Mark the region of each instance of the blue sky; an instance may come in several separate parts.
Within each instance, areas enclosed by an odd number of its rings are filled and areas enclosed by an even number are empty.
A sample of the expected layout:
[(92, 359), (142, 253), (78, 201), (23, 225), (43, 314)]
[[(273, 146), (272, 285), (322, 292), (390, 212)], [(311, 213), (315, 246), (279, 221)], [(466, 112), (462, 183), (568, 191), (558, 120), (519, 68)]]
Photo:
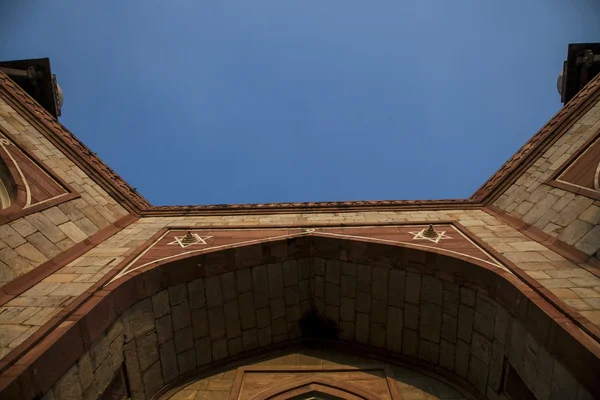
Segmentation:
[(600, 42), (600, 4), (595, 0), (528, 0), (302, 1), (263, 0), (245, 1), (140, 1), (14, 0), (0, 4), (0, 60), (48, 57), (66, 95), (61, 122), (155, 205), (394, 199), (435, 199), (468, 197), (561, 107), (555, 82), (570, 42)]

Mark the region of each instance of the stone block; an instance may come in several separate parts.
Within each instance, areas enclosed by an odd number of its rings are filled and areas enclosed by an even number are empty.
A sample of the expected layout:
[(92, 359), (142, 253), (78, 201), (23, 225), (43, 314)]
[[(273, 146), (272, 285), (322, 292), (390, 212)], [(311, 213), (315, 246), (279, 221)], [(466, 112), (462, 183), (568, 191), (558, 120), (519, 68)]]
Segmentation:
[(443, 313), (442, 316), (442, 320), (441, 337), (451, 343), (456, 343), (458, 319), (456, 317)]
[(173, 340), (170, 340), (160, 345), (159, 352), (163, 378), (165, 383), (166, 384), (176, 379), (179, 375), (177, 363), (177, 358), (176, 354)]
[(218, 339), (222, 338), (226, 336), (225, 320), (224, 309), (221, 307), (216, 307), (208, 310), (208, 323), (210, 336), (213, 342)]
[(561, 363), (554, 359), (554, 362), (552, 380), (554, 382), (561, 388), (564, 393), (572, 399), (575, 399), (577, 394), (577, 382), (573, 376), (569, 372)]
[(420, 297), (422, 302), (427, 303), (435, 304), (441, 306), (443, 305), (443, 282), (441, 279), (431, 276), (423, 275), (421, 279), (421, 284)]
[(192, 310), (204, 307), (206, 306), (206, 300), (204, 284), (204, 278), (200, 278), (193, 281), (189, 282), (187, 286), (189, 303)]
[(355, 300), (350, 298), (343, 297), (341, 298), (340, 315), (340, 319), (343, 321), (349, 321), (353, 322), (355, 319), (355, 304), (356, 306)]
[(84, 241), (88, 236), (73, 222), (69, 221), (58, 226), (59, 229), (70, 239), (74, 242), (77, 243)]
[(437, 365), (439, 361), (439, 344), (428, 341), (421, 338), (419, 341), (418, 350), (418, 357), (422, 360), (434, 365)]
[(372, 295), (374, 299), (380, 300), (385, 302), (387, 301), (389, 286), (389, 269), (382, 267), (373, 267), (372, 278)]
[(272, 336), (275, 337), (282, 335), (286, 335), (287, 333), (287, 325), (288, 327), (287, 321), (283, 318), (280, 318), (273, 320), (271, 328)]
[(259, 346), (260, 347), (266, 346), (272, 343), (272, 340), (271, 327), (269, 326), (263, 328), (259, 328), (257, 333)]
[(18, 232), (9, 225), (0, 225), (0, 237), (10, 248), (15, 248), (27, 242)]
[(148, 399), (159, 391), (164, 384), (160, 362), (156, 362), (147, 370), (143, 374), (143, 378), (145, 393)]
[(90, 356), (89, 352), (85, 352), (80, 358), (77, 363), (77, 368), (79, 376), (79, 381), (83, 390), (85, 390), (91, 385), (94, 380), (94, 369), (92, 365)]
[(209, 337), (204, 337), (195, 340), (195, 345), (197, 361), (197, 365), (200, 366), (205, 365), (212, 362), (212, 347), (211, 342)]
[(388, 286), (388, 301), (389, 305), (390, 305), (402, 308), (404, 303), (405, 290), (406, 280), (406, 272), (402, 270), (392, 269), (390, 272)]
[(177, 285), (169, 287), (168, 290), (168, 294), (170, 305), (173, 307), (184, 302), (188, 301), (187, 285), (184, 283), (182, 283)]
[(580, 250), (589, 255), (595, 254), (600, 247), (600, 225), (596, 225), (576, 243), (575, 242), (575, 247)]
[(243, 269), (236, 270), (236, 278), (237, 288), (239, 293), (245, 293), (251, 291), (253, 287), (251, 270), (247, 268)]
[(259, 328), (263, 328), (269, 326), (271, 322), (270, 310), (269, 306), (264, 308), (258, 309), (256, 311), (257, 327)]
[(174, 335), (175, 347), (178, 354), (184, 351), (194, 347), (194, 340), (193, 336), (192, 327), (191, 326), (175, 331)]
[(573, 245), (577, 242), (586, 234), (592, 229), (593, 225), (587, 222), (577, 219), (575, 219), (566, 227), (558, 234), (558, 239), (570, 245)]
[(488, 367), (481, 361), (477, 357), (472, 357), (470, 361), (468, 372), (468, 381), (482, 394), (486, 394), (488, 371)]
[(131, 309), (130, 319), (133, 332), (132, 332), (135, 337), (139, 337), (144, 335), (154, 329), (154, 316), (152, 306), (152, 302), (150, 298), (145, 299), (140, 301), (132, 306)]
[(41, 213), (37, 213), (29, 215), (24, 218), (29, 222), (35, 227), (47, 238), (53, 243), (57, 243), (67, 238), (66, 234), (62, 230), (58, 228), (45, 216)]
[(434, 343), (439, 343), (442, 320), (442, 309), (439, 305), (428, 303), (423, 303), (420, 308), (420, 318), (419, 329), (420, 337)]
[(370, 294), (362, 292), (359, 292), (357, 296), (356, 304), (356, 308), (357, 312), (369, 313), (371, 310), (371, 298)]
[(284, 297), (283, 271), (282, 263), (267, 264), (268, 286), (268, 290), (269, 298), (271, 299), (279, 297)]
[(251, 292), (245, 292), (239, 295), (240, 320), (241, 324), (241, 329), (245, 330), (256, 327), (256, 315), (254, 299), (254, 294)]
[(369, 334), (370, 340), (369, 338), (370, 345), (379, 348), (385, 348), (386, 334), (386, 330), (384, 324), (380, 323), (371, 323), (370, 328)]
[(406, 276), (405, 299), (405, 301), (415, 304), (419, 303), (420, 292), (421, 282), (421, 275), (419, 274), (409, 272)]
[(501, 382), (502, 378), (502, 372), (504, 360), (504, 348), (502, 344), (495, 340), (492, 345), (492, 353), (489, 366), (488, 386), (493, 388), (496, 391), (500, 391)]
[(110, 362), (110, 358), (106, 358), (94, 372), (95, 379), (94, 380), (97, 386), (98, 391), (101, 393), (105, 390), (114, 376), (114, 371)]
[(152, 303), (154, 315), (155, 318), (159, 318), (169, 313), (170, 313), (171, 306), (169, 302), (169, 294), (167, 290), (162, 291), (157, 293), (152, 296)]
[(537, 201), (533, 207), (522, 217), (522, 220), (527, 223), (532, 225), (547, 212), (551, 209), (554, 204), (558, 201), (557, 197), (553, 195), (548, 193), (541, 200)]
[(287, 260), (282, 263), (283, 267), (283, 272), (284, 286), (285, 288), (297, 286), (298, 280), (298, 273), (297, 260), (293, 259), (294, 260)]
[[(178, 368), (180, 375), (182, 375), (196, 368), (196, 362), (197, 362), (196, 358), (195, 347), (185, 351), (181, 353), (177, 354), (177, 362)], [(224, 341), (226, 339), (219, 339)], [(214, 353), (214, 348), (213, 351)]]
[(225, 321), (227, 336), (230, 339), (240, 336), (241, 334), (240, 315), (236, 299), (225, 303), (224, 307), (225, 317)]
[(205, 290), (207, 303), (207, 307), (210, 308), (219, 306), (223, 304), (223, 296), (221, 286), (220, 277), (218, 276), (211, 277), (205, 278)]
[[(30, 236), (38, 230), (30, 222), (23, 218), (20, 218), (9, 224), (9, 226), (17, 232), (20, 236), (25, 237)], [(6, 233), (4, 228), (0, 228), (0, 234), (3, 238)], [(24, 241), (20, 241), (18, 245), (24, 243)], [(27, 240), (30, 241), (29, 237)], [(13, 247), (15, 246), (10, 246)]]
[(352, 298), (356, 298), (356, 277), (352, 276), (342, 275), (341, 278), (341, 295), (345, 297)]
[[(476, 307), (476, 311), (474, 315), (474, 329), (479, 332), (485, 335), (490, 340), (494, 338), (495, 328), (495, 308), (493, 304), (486, 302), (490, 306), (489, 309), (484, 309), (487, 307), (481, 307), (483, 308)], [(478, 301), (479, 304), (479, 298)]]
[(49, 259), (53, 258), (62, 251), (50, 241), (42, 234), (39, 231), (27, 236), (27, 241), (40, 251), (43, 255)]
[(158, 346), (157, 336), (155, 332), (151, 333), (139, 338), (136, 340), (140, 367), (142, 371), (145, 371), (153, 364), (159, 359)]
[(462, 304), (459, 308), (458, 324), (457, 337), (462, 340), (466, 342), (470, 342), (471, 338), (471, 334), (473, 329), (474, 318), (474, 314), (473, 309)]
[(466, 379), (468, 375), (469, 368), (470, 350), (470, 346), (462, 340), (458, 340), (456, 346), (456, 354), (455, 371), (457, 375), (461, 377)]
[(242, 340), (241, 336), (230, 340), (228, 340), (228, 352), (229, 356), (233, 356), (238, 354), (242, 352), (243, 348), (242, 347)]
[(491, 359), (492, 351), (492, 345), (491, 341), (482, 335), (477, 332), (473, 332), (471, 344), (471, 351), (472, 355), (476, 357), (486, 365), (489, 365)]
[(537, 357), (537, 363), (538, 377), (547, 383), (550, 383), (552, 379), (554, 364), (554, 359), (550, 354), (544, 347), (540, 346), (538, 350)]
[(254, 290), (254, 296), (255, 304), (257, 308), (267, 307), (269, 304), (267, 272), (266, 265), (263, 265), (252, 268), (252, 278)]
[(325, 295), (325, 282), (323, 277), (319, 276), (315, 276), (313, 283), (314, 285), (314, 297), (324, 299)]
[(111, 342), (110, 347), (110, 351), (109, 356), (111, 365), (116, 368), (122, 364), (124, 360), (123, 350), (123, 346), (124, 342), (123, 342), (122, 338), (117, 338)]
[(354, 341), (355, 339), (355, 325), (353, 322), (341, 321), (340, 324), (340, 333), (339, 335), (342, 340), (350, 341)]
[(64, 214), (60, 208), (56, 207), (52, 207), (43, 211), (42, 212), (53, 224), (58, 225), (62, 224), (69, 221), (69, 218)]
[(172, 314), (173, 329), (176, 331), (183, 328), (187, 327), (191, 325), (191, 316), (188, 302), (184, 302), (174, 306), (171, 308)]
[(417, 330), (419, 329), (419, 307), (420, 306), (408, 303), (404, 303), (404, 324), (406, 328)]
[(394, 307), (390, 306), (387, 310), (386, 337), (386, 347), (390, 350), (401, 354), (402, 346), (403, 315), (402, 309), (398, 307)]
[(362, 313), (357, 313), (356, 332), (356, 340), (360, 343), (365, 344), (369, 344), (369, 333), (370, 319), (368, 314)]
[(109, 354), (110, 350), (110, 343), (107, 338), (105, 334), (102, 334), (91, 346), (89, 352), (92, 365), (93, 369), (95, 370)]
[(237, 285), (235, 276), (235, 272), (231, 271), (224, 273), (220, 276), (222, 289), (225, 302), (233, 300), (237, 297)]
[(366, 286), (370, 286), (371, 282), (372, 267), (367, 265), (357, 265), (357, 284), (360, 285)]
[(124, 345), (125, 361), (128, 381), (132, 392), (137, 392), (143, 394), (144, 389), (143, 387), (142, 372), (140, 367), (136, 341), (134, 340)]
[(327, 260), (326, 263), (325, 278), (326, 282), (335, 284), (339, 285), (340, 283), (341, 268), (340, 261), (336, 260)]
[(300, 301), (307, 301), (312, 298), (310, 281), (308, 280), (300, 280), (298, 285)]
[(18, 254), (36, 266), (47, 261), (47, 257), (43, 254), (30, 243), (25, 243), (20, 246), (14, 249), (17, 254)]
[(191, 314), (192, 325), (194, 338), (204, 337), (209, 335), (207, 310), (205, 308), (200, 308), (192, 311)]
[(341, 267), (341, 274), (344, 275), (350, 276), (357, 277), (357, 264), (352, 263), (348, 262), (342, 262)]
[(451, 372), (454, 371), (456, 354), (456, 345), (445, 340), (441, 340), (440, 346), (439, 361), (439, 366)]
[(332, 283), (326, 282), (325, 287), (325, 303), (328, 305), (332, 305), (339, 306), (340, 304), (340, 286), (341, 285)]
[[(101, 393), (100, 393), (96, 383), (95, 380), (88, 388), (84, 390), (81, 400), (97, 400), (99, 397)], [(51, 399), (46, 396), (43, 397), (42, 400), (56, 400), (52, 391), (52, 397)], [(132, 399), (134, 398), (132, 392)]]
[(476, 294), (475, 290), (462, 286), (460, 288), (460, 303), (465, 305), (472, 306), (471, 307), (475, 305)]
[(588, 208), (593, 204), (593, 199), (588, 198), (583, 196), (578, 196), (565, 207), (552, 221), (552, 222), (561, 226), (566, 227)]
[(156, 320), (156, 328), (158, 343), (161, 344), (167, 341), (173, 337), (173, 327), (171, 317), (171, 315), (166, 315)]
[(294, 306), (290, 306), (286, 307), (286, 320), (290, 323), (296, 323), (301, 317), (301, 310), (299, 305), (292, 305)]
[(283, 297), (279, 298), (275, 298), (270, 300), (270, 309), (271, 319), (274, 320), (276, 319), (285, 317), (285, 302)]
[(299, 305), (300, 302), (298, 286), (296, 285), (297, 286), (286, 287), (285, 290), (285, 302), (286, 306), (297, 305)]
[(242, 332), (242, 342), (243, 350), (246, 351), (252, 350), (257, 348), (258, 346), (258, 338), (257, 329), (249, 329)]
[(499, 343), (504, 344), (506, 343), (506, 337), (508, 330), (510, 319), (508, 312), (504, 307), (498, 306), (496, 309), (496, 313), (494, 327), (494, 337)]
[(593, 225), (597, 225), (600, 224), (600, 206), (596, 205), (593, 204), (584, 211), (579, 217), (582, 221), (584, 221)]
[(402, 353), (407, 356), (411, 357), (416, 358), (418, 354), (418, 336), (417, 332), (411, 329), (404, 329), (402, 336)]

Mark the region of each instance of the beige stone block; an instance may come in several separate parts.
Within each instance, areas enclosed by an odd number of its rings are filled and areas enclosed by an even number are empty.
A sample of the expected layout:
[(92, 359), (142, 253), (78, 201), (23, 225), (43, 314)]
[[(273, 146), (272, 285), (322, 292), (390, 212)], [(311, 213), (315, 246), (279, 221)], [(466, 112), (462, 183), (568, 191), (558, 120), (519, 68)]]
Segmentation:
[(33, 245), (37, 249), (47, 258), (50, 259), (54, 257), (62, 251), (50, 241), (42, 234), (40, 232), (36, 232), (26, 237), (27, 241)]
[(0, 228), (0, 237), (10, 248), (15, 248), (27, 242), (15, 229), (8, 225), (2, 225)]
[(88, 352), (85, 352), (80, 358), (77, 363), (79, 377), (79, 381), (83, 390), (87, 389), (91, 385), (94, 380), (94, 371), (92, 366), (90, 357)]
[[(136, 338), (144, 335), (154, 329), (154, 317), (152, 307), (152, 302), (150, 298), (146, 298), (133, 305), (131, 308), (131, 323), (132, 333)], [(127, 337), (129, 341), (131, 338)]]
[(53, 243), (57, 243), (66, 238), (67, 238), (66, 234), (60, 229), (55, 226), (46, 216), (41, 213), (37, 213), (26, 216), (25, 219), (38, 229), (45, 236)]
[(560, 240), (568, 244), (572, 245), (578, 241), (586, 234), (592, 229), (592, 225), (578, 219), (574, 219), (566, 228), (562, 230), (558, 236)]
[(143, 378), (144, 390), (146, 394), (149, 398), (155, 394), (164, 384), (160, 362), (156, 362), (149, 368), (143, 372)]
[(81, 398), (83, 392), (81, 386), (79, 379), (79, 373), (77, 365), (75, 364), (62, 376), (54, 386), (53, 389), (56, 399), (57, 400), (71, 400)]
[(89, 237), (98, 232), (99, 228), (95, 225), (87, 218), (84, 218), (73, 222), (75, 225)]
[[(16, 231), (20, 236), (24, 237), (28, 236), (37, 231), (37, 230), (30, 222), (23, 218), (21, 218), (11, 223), (10, 222), (10, 227)], [(2, 231), (0, 227), (0, 235), (2, 235)]]
[(596, 225), (600, 223), (600, 206), (593, 204), (584, 211), (579, 217), (582, 221), (584, 221), (593, 225)]
[(547, 212), (556, 203), (558, 199), (556, 196), (549, 194), (545, 194), (542, 199), (535, 203), (535, 204), (522, 218), (525, 223), (533, 224)]
[(8, 247), (0, 250), (0, 261), (7, 265), (12, 270), (15, 275), (19, 276), (24, 274), (28, 272), (35, 267), (28, 261), (11, 248)]
[(596, 225), (575, 244), (576, 248), (590, 255), (594, 254), (600, 247), (600, 225)]
[(29, 243), (24, 243), (15, 249), (16, 252), (31, 263), (36, 266), (42, 264), (49, 259), (37, 249), (33, 245)]
[(84, 218), (84, 214), (72, 203), (74, 202), (65, 202), (67, 203), (62, 203), (57, 207), (72, 221), (76, 221), (82, 218)]
[(556, 224), (564, 227), (569, 225), (573, 221), (588, 208), (593, 202), (593, 200), (582, 196), (578, 196), (573, 200), (569, 204), (551, 221)]
[(61, 251), (65, 251), (69, 249), (75, 245), (75, 244), (71, 239), (67, 238), (66, 238), (56, 243), (56, 245)]
[(43, 211), (41, 212), (55, 225), (59, 225), (65, 223), (69, 221), (69, 218), (57, 207), (52, 207)]
[(72, 222), (70, 221), (58, 226), (59, 229), (69, 238), (74, 242), (77, 243), (81, 242), (87, 238), (87, 235)]

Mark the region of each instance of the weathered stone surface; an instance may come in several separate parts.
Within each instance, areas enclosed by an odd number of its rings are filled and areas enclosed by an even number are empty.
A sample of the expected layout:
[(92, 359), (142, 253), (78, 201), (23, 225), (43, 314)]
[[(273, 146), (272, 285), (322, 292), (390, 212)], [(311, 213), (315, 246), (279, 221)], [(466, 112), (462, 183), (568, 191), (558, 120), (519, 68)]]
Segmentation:
[(299, 291), (297, 286), (293, 286), (285, 288), (285, 302), (286, 306), (297, 305), (299, 305), (300, 302)]
[(270, 300), (271, 299), (285, 296), (284, 295), (283, 272), (283, 268), (281, 263), (276, 263), (267, 265), (268, 285), (268, 292)]
[(355, 300), (349, 298), (343, 297), (341, 298), (340, 315), (340, 319), (344, 321), (355, 321)]
[(160, 345), (159, 352), (163, 378), (165, 383), (169, 383), (180, 375), (179, 374), (177, 363), (177, 359), (173, 340), (170, 340)]
[(283, 269), (284, 285), (286, 288), (291, 287), (296, 287), (298, 280), (298, 273), (297, 260), (288, 260), (283, 262)]
[(443, 312), (442, 316), (442, 320), (441, 337), (446, 340), (452, 343), (456, 342), (457, 331), (458, 319)]
[(418, 333), (411, 329), (404, 329), (402, 337), (402, 354), (412, 357), (417, 357), (418, 343)]
[(577, 382), (575, 379), (561, 363), (554, 359), (554, 365), (552, 377), (552, 381), (556, 383), (562, 390), (568, 396), (572, 399), (576, 399), (577, 389)]
[(258, 336), (257, 329), (249, 329), (242, 332), (242, 343), (244, 351), (247, 351), (252, 350), (258, 347)]
[(275, 298), (270, 300), (270, 315), (272, 320), (285, 317), (285, 303), (284, 298)]
[(457, 337), (467, 342), (470, 342), (474, 319), (474, 314), (473, 309), (463, 305), (462, 304), (459, 308), (458, 326)]
[(150, 331), (154, 329), (154, 317), (152, 307), (152, 302), (150, 298), (146, 298), (132, 306), (130, 318), (132, 323), (133, 333), (135, 337), (139, 337), (144, 335)]
[(191, 314), (193, 332), (194, 338), (205, 337), (203, 336), (208, 336), (209, 332), (208, 325), (207, 312), (206, 308), (198, 308), (200, 309), (193, 310)]
[(208, 310), (208, 324), (210, 336), (213, 341), (225, 337), (226, 334), (225, 323), (224, 309), (221, 307), (216, 307)]
[(389, 274), (388, 291), (388, 302), (390, 305), (402, 308), (404, 302), (406, 279), (406, 273), (402, 270), (392, 269)]
[(200, 366), (210, 363), (212, 360), (212, 347), (211, 342), (209, 337), (203, 337), (195, 340), (195, 345), (197, 361), (197, 365)]
[(357, 313), (356, 332), (356, 339), (359, 343), (368, 344), (369, 342), (369, 331), (370, 319), (368, 314), (361, 313)]
[(157, 333), (154, 332), (139, 338), (136, 340), (139, 360), (141, 370), (144, 371), (157, 361), (159, 357), (158, 348), (158, 343), (156, 334)]
[(110, 358), (106, 358), (95, 371), (95, 382), (98, 390), (101, 394), (105, 390), (114, 376), (114, 370), (111, 364)]
[(595, 253), (600, 246), (600, 225), (596, 225), (579, 240), (575, 245), (577, 249), (582, 251), (587, 254), (591, 255)]
[(195, 347), (185, 351), (181, 353), (177, 354), (177, 361), (179, 372), (181, 375), (192, 370), (196, 367), (196, 358)]
[(148, 398), (156, 393), (164, 384), (161, 368), (160, 362), (156, 362), (149, 368), (143, 373), (143, 380), (145, 392)]
[(188, 283), (187, 286), (189, 304), (191, 309), (193, 310), (207, 306), (206, 305), (206, 300), (204, 284), (204, 278), (200, 278), (195, 280)]
[(425, 303), (430, 303), (442, 306), (443, 302), (443, 280), (427, 275), (422, 275), (422, 281), (420, 295), (421, 301)]
[(342, 275), (341, 278), (341, 295), (350, 298), (355, 298), (356, 296), (356, 277), (352, 276)]
[(492, 343), (486, 337), (482, 335), (477, 332), (473, 332), (472, 340), (471, 345), (471, 353), (486, 365), (490, 363), (492, 352)]
[(419, 329), (419, 306), (408, 303), (404, 303), (404, 323), (405, 327), (416, 330)]
[(156, 320), (156, 328), (158, 343), (161, 344), (165, 342), (173, 337), (173, 327), (171, 319), (171, 315), (166, 315)]
[(406, 277), (405, 300), (412, 303), (417, 304), (419, 303), (419, 299), (421, 283), (421, 275), (419, 274), (409, 272)]
[(225, 273), (221, 275), (221, 282), (224, 299), (224, 301), (229, 301), (235, 299), (237, 295), (237, 286), (235, 278), (235, 272), (231, 271)]
[(332, 283), (326, 282), (325, 287), (325, 303), (328, 305), (332, 305), (339, 306), (340, 304), (340, 286), (341, 285)]
[(8, 225), (0, 225), (0, 237), (10, 248), (15, 248), (27, 242), (15, 229)]
[(474, 329), (484, 334), (488, 339), (492, 339), (494, 337), (495, 329), (495, 314), (496, 312), (494, 304), (491, 303), (478, 297), (477, 300), (474, 317)]
[(154, 314), (154, 318), (159, 318), (169, 313), (171, 306), (169, 302), (169, 294), (167, 290), (162, 290), (164, 291), (159, 292), (152, 296), (152, 302)]
[(467, 378), (469, 369), (470, 350), (470, 346), (462, 340), (458, 340), (456, 346), (456, 355), (455, 370), (456, 374), (463, 378)]
[(470, 306), (474, 306), (475, 305), (476, 293), (475, 291), (469, 288), (462, 286), (460, 288), (460, 303), (463, 304)]
[(92, 344), (89, 352), (92, 365), (93, 369), (95, 370), (109, 354), (110, 350), (110, 343), (104, 334)]
[(82, 395), (82, 389), (79, 380), (78, 369), (77, 365), (73, 365), (58, 381), (55, 385), (53, 389), (54, 394), (57, 400), (68, 400), (79, 399)]
[(420, 337), (434, 343), (439, 343), (442, 320), (442, 307), (435, 304), (426, 303), (421, 305), (420, 314), (420, 320), (419, 329)]
[(340, 261), (334, 260), (326, 260), (325, 280), (327, 282), (339, 285), (340, 283), (340, 276), (341, 270), (340, 265)]
[(256, 308), (268, 307), (269, 304), (267, 272), (265, 264), (261, 266), (257, 266), (252, 269), (252, 278), (254, 289), (254, 299)]
[(372, 292), (373, 298), (379, 300), (383, 301), (387, 301), (389, 285), (389, 269), (382, 267), (373, 267), (372, 282)]
[(455, 356), (456, 348), (455, 344), (444, 340), (442, 340), (440, 344), (439, 365), (443, 368), (449, 371), (454, 371), (455, 365)]
[(35, 227), (47, 238), (53, 243), (59, 242), (67, 237), (64, 232), (60, 229), (55, 226), (47, 217), (40, 213), (37, 213), (29, 215), (24, 218), (29, 222)]
[(439, 360), (439, 344), (431, 342), (430, 341), (421, 339), (418, 346), (418, 357), (423, 360), (432, 364), (437, 365)]
[(241, 269), (236, 271), (236, 278), (237, 288), (239, 293), (243, 293), (251, 291), (253, 287), (252, 278), (252, 274), (250, 269)]
[(468, 373), (468, 379), (473, 385), (481, 394), (486, 393), (488, 371), (488, 367), (481, 361), (475, 357), (471, 357)]
[(172, 315), (173, 329), (176, 331), (183, 328), (187, 327), (191, 325), (191, 316), (188, 302), (183, 302), (176, 305), (171, 308)]
[(169, 301), (171, 306), (175, 306), (185, 301), (187, 301), (188, 297), (187, 290), (187, 286), (185, 283), (181, 283), (181, 284), (174, 286), (169, 287), (168, 289)]
[(78, 368), (79, 380), (81, 386), (84, 391), (90, 386), (94, 379), (94, 371), (89, 353), (90, 352), (85, 352), (82, 357), (78, 360), (77, 364)]
[(270, 325), (271, 318), (270, 314), (270, 310), (269, 306), (264, 308), (258, 309), (256, 311), (257, 327), (262, 328), (266, 327)]
[(388, 308), (386, 330), (386, 346), (388, 349), (398, 353), (400, 353), (402, 349), (402, 344), (403, 316), (402, 309), (398, 307), (394, 307), (390, 306)]
[(356, 307), (357, 312), (369, 313), (371, 310), (371, 297), (368, 293), (360, 292), (357, 294)]
[(223, 304), (223, 297), (220, 280), (219, 276), (212, 276), (214, 277), (205, 278), (205, 291), (207, 303), (208, 308), (216, 307)]
[(240, 316), (237, 300), (233, 300), (231, 301), (227, 301), (224, 306), (226, 328), (227, 336), (229, 339), (237, 337), (241, 335)]
[(174, 339), (175, 343), (176, 353), (180, 353), (191, 348), (193, 348), (194, 344), (194, 340), (193, 336), (192, 327), (191, 326), (175, 331)]

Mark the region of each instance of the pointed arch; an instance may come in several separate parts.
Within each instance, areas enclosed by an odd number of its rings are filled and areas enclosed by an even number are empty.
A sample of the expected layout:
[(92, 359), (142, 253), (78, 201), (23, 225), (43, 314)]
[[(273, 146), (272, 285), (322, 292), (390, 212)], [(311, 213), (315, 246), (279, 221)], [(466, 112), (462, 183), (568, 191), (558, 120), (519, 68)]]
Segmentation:
[(295, 400), (299, 398), (298, 396), (312, 394), (323, 394), (334, 397), (332, 399), (364, 400), (378, 400), (379, 396), (367, 390), (358, 387), (350, 383), (331, 379), (320, 376), (313, 376), (309, 377), (301, 378), (291, 381), (287, 381), (278, 386), (270, 388), (252, 397), (250, 400)]

